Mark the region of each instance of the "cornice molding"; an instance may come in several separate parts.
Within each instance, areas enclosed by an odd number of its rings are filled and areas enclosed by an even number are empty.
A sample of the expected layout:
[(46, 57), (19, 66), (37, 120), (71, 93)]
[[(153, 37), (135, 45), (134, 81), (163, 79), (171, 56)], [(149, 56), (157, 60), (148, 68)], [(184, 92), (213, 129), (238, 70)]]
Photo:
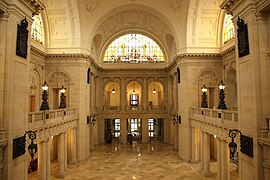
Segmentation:
[(137, 68), (135, 69), (131, 68), (133, 69), (128, 68), (116, 69), (109, 68), (111, 69), (106, 69), (102, 68), (101, 71), (106, 72), (128, 72), (126, 71), (131, 72), (141, 72), (139, 73), (144, 72), (167, 72), (167, 69), (165, 68), (143, 68), (137, 69)]
[(238, 0), (225, 0), (221, 3), (220, 8), (223, 9), (224, 9), (227, 14), (231, 14), (232, 12), (232, 8), (235, 6), (236, 2), (240, 1)]
[(42, 11), (40, 10), (44, 10), (45, 7), (43, 3), (39, 0), (19, 0), (27, 6), (33, 9), (33, 16), (36, 15), (37, 15)]
[(228, 55), (234, 52), (235, 52), (235, 46), (233, 46), (229, 48), (220, 53), (221, 56), (223, 57)]
[(183, 53), (182, 55), (181, 53), (179, 57), (182, 58), (219, 58), (221, 57), (220, 53)]
[(39, 49), (31, 45), (30, 49), (30, 53), (31, 53), (38, 56), (42, 58), (46, 58), (47, 54)]

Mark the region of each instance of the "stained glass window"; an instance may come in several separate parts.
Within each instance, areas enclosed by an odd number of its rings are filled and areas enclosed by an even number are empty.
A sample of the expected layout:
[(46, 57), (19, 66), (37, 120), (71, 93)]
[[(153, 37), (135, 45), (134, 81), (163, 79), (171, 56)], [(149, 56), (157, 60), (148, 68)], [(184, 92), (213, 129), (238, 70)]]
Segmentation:
[(31, 29), (31, 38), (37, 42), (41, 44), (45, 43), (44, 42), (44, 34), (42, 21), (40, 13), (39, 15), (36, 15), (32, 18), (34, 19)]
[(234, 26), (232, 20), (232, 16), (227, 14), (225, 16), (224, 23), (223, 32), (224, 38), (223, 40), (224, 44), (231, 40), (231, 39), (235, 37), (235, 33)]
[(163, 53), (161, 49), (158, 45), (156, 45), (158, 44), (148, 37), (141, 34), (128, 34), (118, 38), (111, 43), (107, 49), (104, 56), (103, 63), (164, 63), (164, 57)]

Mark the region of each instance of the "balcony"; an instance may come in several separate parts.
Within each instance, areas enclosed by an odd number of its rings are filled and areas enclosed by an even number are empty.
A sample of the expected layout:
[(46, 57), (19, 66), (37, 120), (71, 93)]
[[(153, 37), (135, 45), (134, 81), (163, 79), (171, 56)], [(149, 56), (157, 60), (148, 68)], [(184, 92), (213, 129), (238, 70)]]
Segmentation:
[(231, 129), (238, 129), (238, 111), (224, 110), (218, 109), (198, 108), (191, 108), (190, 111), (190, 116), (191, 126), (194, 127), (203, 127), (205, 131), (209, 132), (211, 134), (216, 134), (221, 133), (220, 135), (225, 137), (223, 138), (227, 138), (228, 131)]
[(64, 109), (61, 109), (44, 111), (30, 112), (28, 115), (28, 130), (41, 130), (45, 128), (58, 126), (62, 124), (67, 124), (65, 125), (72, 123), (73, 125), (71, 126), (74, 126), (78, 120), (79, 116), (78, 115), (77, 108), (68, 108)]

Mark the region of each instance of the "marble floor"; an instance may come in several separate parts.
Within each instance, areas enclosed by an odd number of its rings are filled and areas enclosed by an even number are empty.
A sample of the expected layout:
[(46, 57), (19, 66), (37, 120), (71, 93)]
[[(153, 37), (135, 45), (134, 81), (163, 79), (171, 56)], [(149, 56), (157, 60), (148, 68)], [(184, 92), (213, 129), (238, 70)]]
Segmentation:
[[(119, 180), (132, 180), (136, 179), (140, 180), (142, 179), (147, 180), (149, 179), (154, 180), (187, 180), (216, 179), (216, 163), (212, 161), (211, 166), (212, 176), (207, 178), (201, 176), (198, 172), (199, 168), (199, 164), (193, 164), (187, 163), (179, 159), (179, 157), (171, 145), (158, 143), (149, 144), (129, 145), (113, 143), (115, 144), (100, 145), (95, 147), (95, 150), (91, 154), (90, 159), (85, 162), (79, 163), (75, 165), (68, 165), (67, 176), (62, 179), (69, 180), (106, 180), (110, 179)], [(58, 180), (55, 176), (57, 169), (57, 162), (53, 162), (51, 165), (51, 180)], [(238, 179), (238, 175), (234, 166), (232, 166), (231, 179)], [(37, 172), (34, 172), (29, 175), (29, 179), (37, 179)]]

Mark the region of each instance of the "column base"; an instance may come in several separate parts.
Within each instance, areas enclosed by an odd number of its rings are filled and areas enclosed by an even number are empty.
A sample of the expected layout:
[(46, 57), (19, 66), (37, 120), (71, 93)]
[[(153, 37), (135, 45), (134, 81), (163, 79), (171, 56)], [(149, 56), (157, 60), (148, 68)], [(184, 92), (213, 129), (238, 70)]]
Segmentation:
[(202, 175), (205, 177), (211, 177), (212, 176), (211, 172), (202, 172)]
[(77, 164), (79, 162), (76, 160), (73, 160), (69, 161), (69, 164)]
[(191, 159), (190, 162), (191, 164), (195, 164), (200, 163), (198, 162), (200, 161)]
[(56, 174), (56, 178), (62, 178), (66, 176), (67, 174), (67, 172), (65, 171), (63, 172), (57, 172)]

